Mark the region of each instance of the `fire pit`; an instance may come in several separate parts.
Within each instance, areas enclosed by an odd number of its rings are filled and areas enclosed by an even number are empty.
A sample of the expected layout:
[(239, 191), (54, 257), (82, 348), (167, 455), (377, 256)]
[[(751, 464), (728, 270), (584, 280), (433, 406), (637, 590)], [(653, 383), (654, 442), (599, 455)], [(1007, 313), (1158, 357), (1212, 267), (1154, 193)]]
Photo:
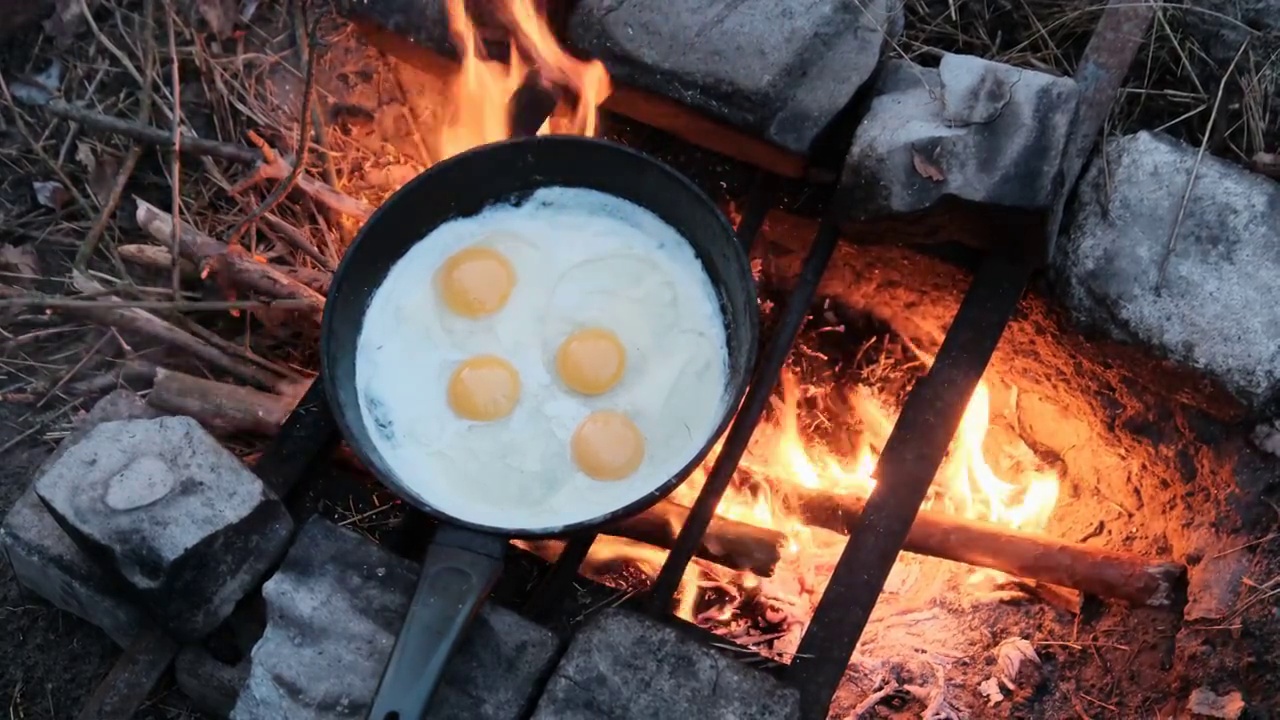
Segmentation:
[[(1103, 193), (1111, 173), (1133, 178), (1156, 153), (1257, 197), (1280, 197), (1267, 182), (1144, 133), (1109, 142), (1117, 167), (1086, 163), (1156, 8), (1117, 1), (1101, 14), (1073, 79), (951, 53), (925, 65), (889, 55), (904, 20), (885, 3), (688, 3), (515, 1), (477, 13), (458, 1), (364, 0), (337, 4), (362, 33), (347, 38), (347, 89), (367, 86), (369, 67), (394, 75), (407, 100), (408, 132), (379, 127), (380, 142), (409, 145), (425, 166), (481, 144), (534, 133), (601, 135), (661, 157), (719, 199), (754, 261), (766, 331), (751, 386), (730, 427), (695, 476), (650, 510), (596, 534), (559, 541), (513, 541), (505, 579), (451, 667), (428, 717), (669, 717), (682, 712), (725, 717), (1054, 717), (1118, 715), (1244, 717), (1240, 692), (1191, 668), (1214, 665), (1205, 637), (1273, 593), (1268, 582), (1236, 601), (1265, 517), (1256, 499), (1277, 474), (1275, 460), (1246, 445), (1241, 425), (1276, 408), (1280, 370), (1215, 333), (1153, 320), (1168, 287), (1196, 289), (1196, 252), (1160, 262), (1154, 292), (1124, 274), (1106, 243), (1134, 200)], [(161, 567), (134, 572), (129, 559), (177, 541), (136, 524), (145, 551), (124, 548), (119, 533), (149, 504), (178, 514), (177, 491), (129, 479), (157, 496), (106, 512), (88, 507), (69, 487), (117, 423), (76, 438), (8, 516), (2, 538), (18, 579), (58, 605), (96, 622), (129, 650), (86, 713), (136, 706), (175, 657), (178, 684), (210, 711), (237, 717), (362, 717), (390, 650), (434, 525), (379, 488), (342, 446), (319, 378), (282, 379), (235, 365), (257, 391), (135, 362), (119, 374), (152, 384), (146, 405), (119, 395), (93, 421), (187, 414), (218, 433), (273, 435), (241, 493), (263, 498), (245, 517), (272, 517), (245, 542), (262, 566), (236, 565), (265, 586), (227, 591), (231, 604), (181, 606), (167, 582), (210, 564), (201, 555), (222, 530), (215, 527)], [(229, 283), (289, 301), (250, 310), (314, 318), (339, 251), (304, 242), (317, 269), (281, 268), (239, 248), (248, 220), (220, 242), (139, 199), (137, 225)], [(218, 151), (256, 164), (249, 180), (279, 179), (350, 222), (364, 220), (373, 206), (303, 172), (267, 145)], [(1214, 376), (1216, 385), (1134, 346), (1084, 338), (1073, 322), (1097, 304), (1125, 336)], [(92, 309), (104, 323), (144, 333), (150, 321), (112, 306)], [(54, 100), (47, 111), (91, 125), (102, 118)], [(1066, 299), (1066, 313), (1037, 280), (1047, 274)], [(218, 595), (231, 571), (216, 572), (200, 595)], [(1201, 300), (1206, 318), (1222, 312), (1210, 291)], [(335, 96), (327, 102), (353, 118), (360, 109)], [(1136, 700), (1099, 675), (1142, 688)], [(1181, 685), (1158, 689), (1176, 665)], [(1273, 436), (1262, 426), (1253, 442), (1265, 448)], [(313, 67), (308, 65), (301, 96), (310, 97)]]

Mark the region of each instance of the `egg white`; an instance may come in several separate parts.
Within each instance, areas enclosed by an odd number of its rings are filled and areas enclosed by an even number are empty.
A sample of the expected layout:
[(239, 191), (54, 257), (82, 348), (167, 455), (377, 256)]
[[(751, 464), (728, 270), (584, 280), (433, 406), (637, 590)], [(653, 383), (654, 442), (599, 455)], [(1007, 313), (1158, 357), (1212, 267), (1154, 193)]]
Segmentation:
[[(375, 446), (405, 488), (430, 505), (458, 519), (481, 525), (527, 531), (548, 530), (593, 519), (643, 498), (676, 473), (705, 442), (726, 409), (727, 357), (725, 327), (717, 293), (690, 245), (672, 226), (633, 203), (589, 189), (556, 187), (539, 190), (519, 206), (499, 205), (437, 227), (396, 262), (370, 301), (357, 344), (356, 377), (361, 408)], [(453, 315), (440, 299), (433, 280), (437, 270), (450, 255), (471, 245), (488, 245), (507, 256), (515, 270), (517, 281), (504, 307), (493, 315), (473, 320)], [(638, 470), (624, 480), (599, 482), (583, 474), (572, 461), (568, 441), (586, 414), (604, 408), (627, 413), (645, 437), (645, 457)], [(513, 413), (497, 422), (479, 423), (458, 418), (446, 404), (447, 380), (459, 362), (478, 354), (497, 354), (519, 371), (522, 393)], [(592, 325), (613, 330), (627, 350), (626, 370), (616, 387), (590, 398), (566, 389), (555, 371), (555, 352), (568, 333)]]

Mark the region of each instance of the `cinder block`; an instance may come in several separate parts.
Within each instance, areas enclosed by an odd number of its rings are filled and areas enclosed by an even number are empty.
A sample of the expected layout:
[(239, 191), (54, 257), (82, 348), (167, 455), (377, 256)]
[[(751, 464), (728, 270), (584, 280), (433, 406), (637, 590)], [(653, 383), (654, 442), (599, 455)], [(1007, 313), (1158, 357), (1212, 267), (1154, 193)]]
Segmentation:
[[(417, 582), (418, 567), (358, 535), (317, 517), (306, 523), (282, 565), (262, 591), (268, 604), (268, 628), (252, 652), (250, 676), (231, 716), (236, 720), (364, 720)], [(484, 606), (448, 666), (426, 720), (516, 720), (525, 716), (556, 656), (558, 643), (552, 632), (506, 609), (491, 604)]]
[(118, 573), (127, 592), (150, 616), (180, 640), (194, 641), (210, 633), (283, 555), (292, 534), (292, 522), (282, 502), (246, 466), (189, 417), (104, 422), (49, 466), (35, 482), (35, 490), (56, 521), (91, 557)]
[[(124, 598), (117, 580), (95, 563), (67, 536), (36, 495), (33, 486), (28, 488), (11, 509), (0, 526), (0, 545), (20, 584), (62, 610), (72, 613), (96, 625), (121, 646), (127, 646), (143, 621), (143, 614), (135, 605)], [(37, 478), (102, 422), (155, 417), (157, 413), (129, 390), (118, 390), (101, 399), (36, 473)]]

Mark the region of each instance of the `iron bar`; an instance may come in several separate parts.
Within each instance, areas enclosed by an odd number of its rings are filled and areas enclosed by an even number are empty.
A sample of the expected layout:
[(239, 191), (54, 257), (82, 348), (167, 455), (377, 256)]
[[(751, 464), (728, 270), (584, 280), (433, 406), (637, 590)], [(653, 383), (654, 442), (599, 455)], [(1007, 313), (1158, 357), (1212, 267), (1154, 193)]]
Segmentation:
[(552, 567), (532, 591), (522, 608), (526, 616), (536, 621), (546, 621), (552, 618), (559, 603), (577, 576), (580, 566), (584, 562), (598, 535), (597, 533), (587, 533), (574, 536), (568, 540)]
[(850, 658), (955, 433), (972, 394), (982, 376), (1030, 278), (1032, 266), (992, 254), (985, 259), (960, 306), (930, 371), (912, 387), (877, 465), (875, 487), (867, 501), (860, 521), (852, 531), (788, 671), (788, 679), (801, 690), (802, 720), (824, 720)]
[(754, 178), (746, 199), (743, 212), (737, 225), (736, 232), (740, 243), (745, 251), (749, 254), (767, 215), (770, 205), (768, 201), (772, 194), (775, 183), (775, 175), (765, 170), (758, 170)]
[(646, 604), (651, 614), (666, 614), (685, 571), (705, 533), (770, 399), (793, 345), (808, 314), (822, 276), (834, 251), (839, 235), (833, 212), (828, 214), (822, 220), (795, 285), (787, 300), (776, 329), (756, 366), (750, 386), (726, 435), (719, 454), (707, 476), (706, 482), (655, 581)]
[(254, 470), (266, 485), (279, 497), (283, 498), (297, 485), (313, 461), (328, 454), (336, 445), (338, 438), (338, 426), (328, 404), (321, 377), (317, 375), (292, 412), (288, 416), (275, 438), (255, 463)]
[(1059, 195), (1045, 228), (1046, 240), (1042, 246), (1045, 253), (1038, 261), (1047, 262), (1051, 257), (1061, 225), (1066, 204), (1087, 159), (1100, 134), (1124, 80), (1153, 22), (1158, 7), (1156, 3), (1139, 0), (1110, 0), (1092, 35), (1073, 77), (1080, 89), (1080, 97), (1072, 133), (1064, 149), (1059, 172)]

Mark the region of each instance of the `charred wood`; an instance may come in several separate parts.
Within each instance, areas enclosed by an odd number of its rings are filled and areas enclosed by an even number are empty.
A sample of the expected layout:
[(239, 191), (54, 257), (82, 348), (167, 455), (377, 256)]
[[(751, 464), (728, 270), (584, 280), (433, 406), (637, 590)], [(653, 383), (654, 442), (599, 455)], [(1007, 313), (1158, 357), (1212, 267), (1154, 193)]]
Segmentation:
[[(1025, 532), (923, 509), (917, 516), (903, 549), (910, 552), (996, 570), (1027, 579), (1073, 589), (1089, 595), (1153, 607), (1172, 607), (1187, 576), (1185, 566)], [(797, 488), (789, 493), (784, 501), (805, 523), (843, 534), (850, 533), (861, 517), (866, 498), (852, 495), (837, 495)]]

